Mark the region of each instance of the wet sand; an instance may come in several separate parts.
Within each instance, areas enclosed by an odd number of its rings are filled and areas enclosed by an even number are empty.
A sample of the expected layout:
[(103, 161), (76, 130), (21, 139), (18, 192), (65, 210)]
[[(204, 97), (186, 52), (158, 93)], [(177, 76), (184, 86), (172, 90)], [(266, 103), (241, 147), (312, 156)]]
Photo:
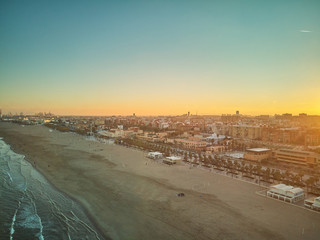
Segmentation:
[[(50, 132), (45, 126), (23, 126), (1, 122), (0, 127), (0, 135), (17, 152), (25, 155), (27, 160), (31, 162), (57, 189), (64, 192), (81, 203), (96, 225), (105, 235), (114, 239), (320, 239), (320, 214), (259, 196), (255, 192), (262, 189), (258, 186), (195, 168), (191, 169), (187, 166), (170, 166), (154, 162), (145, 157), (146, 153), (133, 149), (115, 145), (110, 145), (87, 140), (82, 136), (72, 133), (62, 133), (54, 130)], [(180, 198), (175, 195), (179, 192), (184, 192), (186, 196)]]

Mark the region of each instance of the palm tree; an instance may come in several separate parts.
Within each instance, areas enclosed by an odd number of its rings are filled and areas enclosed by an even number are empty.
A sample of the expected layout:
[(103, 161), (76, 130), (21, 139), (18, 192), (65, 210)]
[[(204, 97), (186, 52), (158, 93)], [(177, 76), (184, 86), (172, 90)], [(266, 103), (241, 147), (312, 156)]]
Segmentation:
[(260, 186), (260, 178), (262, 170), (262, 166), (259, 164), (258, 166), (257, 164), (256, 171), (256, 172), (258, 176), (258, 182)]
[(238, 171), (240, 170), (241, 166), (238, 161), (235, 161), (234, 164), (235, 170)]
[(207, 155), (204, 155), (204, 159), (203, 160), (206, 165), (208, 165), (209, 162), (208, 159)]
[(184, 152), (184, 160), (187, 161), (188, 161), (188, 157), (186, 152)]
[(298, 174), (292, 174), (292, 181), (294, 184), (295, 185), (299, 185), (300, 187), (301, 183), (300, 178)]
[(234, 163), (231, 161), (227, 161), (227, 163), (226, 164), (228, 169), (230, 170), (232, 177), (233, 179), (234, 169), (233, 171), (234, 167)]
[(242, 178), (243, 176), (244, 171), (245, 173), (245, 165), (241, 164), (240, 168), (241, 176)]
[(320, 179), (319, 176), (314, 176), (315, 184), (316, 186), (317, 184), (318, 183)]
[(248, 171), (249, 175), (252, 176), (253, 170), (253, 165), (250, 163), (249, 162)]
[(273, 181), (274, 183), (276, 171), (275, 169), (272, 169), (270, 174), (271, 174)]
[(306, 180), (305, 184), (306, 183), (307, 188), (307, 192), (309, 192), (309, 188), (311, 188), (311, 192), (312, 190), (313, 185), (314, 187), (315, 181), (315, 180), (313, 176), (311, 176)]
[(292, 175), (290, 171), (288, 170), (286, 170), (284, 174), (284, 178), (286, 179), (286, 183), (289, 184), (290, 184), (291, 180), (291, 175)]
[(278, 168), (275, 172), (275, 176), (276, 180), (281, 181), (283, 181), (283, 176)]
[(266, 182), (269, 182), (270, 178), (270, 172), (271, 174), (270, 168), (267, 168), (264, 172), (264, 174)]

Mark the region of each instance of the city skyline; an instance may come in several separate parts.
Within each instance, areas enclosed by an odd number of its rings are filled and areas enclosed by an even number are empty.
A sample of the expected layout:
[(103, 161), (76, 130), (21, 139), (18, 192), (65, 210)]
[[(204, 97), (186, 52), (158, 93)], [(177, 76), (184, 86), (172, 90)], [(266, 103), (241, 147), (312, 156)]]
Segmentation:
[(227, 113), (215, 114), (198, 114), (198, 112), (193, 113), (191, 112), (186, 112), (179, 114), (140, 114), (142, 115), (134, 113), (130, 114), (95, 114), (91, 115), (87, 114), (61, 114), (49, 111), (26, 112), (21, 111), (19, 112), (4, 111), (0, 108), (0, 116), (11, 116), (9, 115), (16, 116), (41, 115), (46, 116), (44, 115), (51, 116), (73, 116), (78, 117), (76, 116), (83, 117), (106, 117), (115, 116), (132, 117), (130, 116), (139, 117), (164, 117), (185, 116), (183, 115), (190, 116), (238, 116), (236, 115), (243, 116), (253, 117), (266, 116), (273, 117), (282, 116), (286, 116), (286, 115), (294, 117), (297, 116), (320, 116), (320, 115), (316, 114), (309, 114), (305, 112), (300, 112), (296, 114), (294, 114), (290, 112), (276, 113), (272, 114), (254, 114), (256, 115), (248, 114), (244, 114), (238, 110), (232, 113), (226, 112)]
[(320, 27), (320, 1), (276, 1), (260, 2), (252, 1), (232, 2), (208, 1), (196, 2), (186, 1), (140, 1), (132, 3), (71, 1), (67, 3), (60, 1), (51, 2), (35, 1), (31, 3), (10, 1), (1, 3), (0, 26), (3, 38), (0, 47), (2, 55), (0, 67), (0, 106), (3, 112), (21, 113), (52, 112), (59, 115), (130, 115), (134, 112), (138, 115), (180, 115), (189, 111), (199, 115), (218, 115), (226, 113), (233, 114), (237, 110), (246, 115), (279, 114), (288, 112), (297, 115), (304, 112), (311, 115), (320, 115), (320, 69)]

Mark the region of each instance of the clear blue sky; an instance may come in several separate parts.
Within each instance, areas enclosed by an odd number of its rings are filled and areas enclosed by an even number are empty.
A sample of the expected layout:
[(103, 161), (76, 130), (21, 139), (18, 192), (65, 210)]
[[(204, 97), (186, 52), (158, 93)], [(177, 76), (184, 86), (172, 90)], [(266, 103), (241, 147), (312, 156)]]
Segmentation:
[(320, 114), (320, 1), (280, 1), (175, 1), (1, 1), (0, 6), (1, 55), (0, 64), (0, 107), (3, 111), (26, 112), (51, 111), (59, 114), (130, 114), (134, 112), (138, 114), (180, 114), (188, 111), (209, 114), (231, 113), (237, 110), (249, 114), (270, 114), (283, 112)]

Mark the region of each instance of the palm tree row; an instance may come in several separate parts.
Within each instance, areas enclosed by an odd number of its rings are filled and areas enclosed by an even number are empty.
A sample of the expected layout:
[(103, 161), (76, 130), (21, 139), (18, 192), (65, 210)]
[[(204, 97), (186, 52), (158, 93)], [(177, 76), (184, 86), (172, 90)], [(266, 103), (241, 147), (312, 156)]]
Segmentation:
[(305, 175), (304, 172), (294, 173), (288, 170), (284, 172), (277, 169), (263, 168), (261, 164), (259, 163), (255, 165), (251, 163), (246, 163), (242, 161), (234, 161), (225, 159), (217, 154), (213, 156), (211, 155), (208, 156), (200, 151), (191, 151), (186, 150), (182, 151), (167, 144), (148, 142), (140, 139), (128, 138), (123, 139), (116, 139), (114, 143), (126, 146), (134, 146), (143, 150), (150, 151), (157, 151), (162, 152), (165, 156), (169, 156), (173, 154), (182, 156), (184, 161), (194, 164), (200, 164), (209, 168), (213, 168), (231, 173), (232, 176), (240, 174), (243, 177), (247, 177), (253, 179), (257, 179), (258, 183), (262, 181), (269, 183), (282, 182), (286, 184), (303, 187), (307, 187), (307, 191), (320, 194), (320, 188), (317, 184), (319, 181), (319, 177), (315, 176), (310, 176), (306, 179), (304, 179)]

